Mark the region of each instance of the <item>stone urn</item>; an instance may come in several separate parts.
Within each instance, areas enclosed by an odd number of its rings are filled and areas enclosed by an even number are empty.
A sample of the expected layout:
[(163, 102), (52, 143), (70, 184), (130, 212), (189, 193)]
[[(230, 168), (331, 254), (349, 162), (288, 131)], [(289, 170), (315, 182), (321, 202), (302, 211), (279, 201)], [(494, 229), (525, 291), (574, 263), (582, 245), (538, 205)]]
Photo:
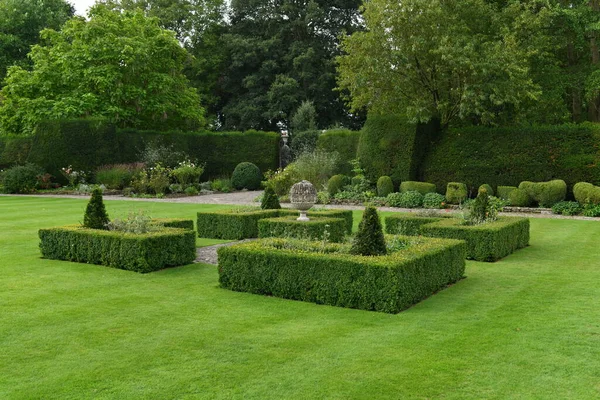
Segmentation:
[(300, 211), (300, 217), (296, 219), (299, 221), (310, 221), (306, 214), (309, 209), (316, 203), (317, 199), (317, 192), (313, 184), (305, 180), (294, 184), (290, 190), (290, 201), (294, 207)]

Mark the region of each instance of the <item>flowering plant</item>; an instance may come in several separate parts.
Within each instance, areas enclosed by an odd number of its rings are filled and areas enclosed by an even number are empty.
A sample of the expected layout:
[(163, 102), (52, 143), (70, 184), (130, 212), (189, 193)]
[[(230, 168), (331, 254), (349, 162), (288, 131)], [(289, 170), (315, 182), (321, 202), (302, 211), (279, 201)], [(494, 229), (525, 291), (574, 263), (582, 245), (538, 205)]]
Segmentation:
[(70, 164), (68, 167), (63, 167), (60, 171), (63, 176), (69, 181), (69, 187), (75, 187), (81, 183), (86, 183), (86, 173), (83, 171), (78, 171), (74, 169)]

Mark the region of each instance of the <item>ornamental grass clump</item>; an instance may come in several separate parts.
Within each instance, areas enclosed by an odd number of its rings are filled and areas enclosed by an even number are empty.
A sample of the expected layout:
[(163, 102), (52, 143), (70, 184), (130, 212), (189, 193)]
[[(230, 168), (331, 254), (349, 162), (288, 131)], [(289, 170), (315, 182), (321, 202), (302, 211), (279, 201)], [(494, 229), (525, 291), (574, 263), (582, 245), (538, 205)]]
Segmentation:
[(106, 230), (107, 226), (110, 221), (103, 202), (102, 191), (99, 187), (92, 190), (92, 194), (85, 211), (84, 218), (83, 226), (87, 228), (94, 229), (99, 229)]
[(358, 231), (353, 241), (350, 251), (351, 254), (367, 256), (375, 256), (384, 255), (387, 253), (387, 249), (381, 223), (376, 208), (371, 206), (366, 206), (363, 217), (359, 225)]

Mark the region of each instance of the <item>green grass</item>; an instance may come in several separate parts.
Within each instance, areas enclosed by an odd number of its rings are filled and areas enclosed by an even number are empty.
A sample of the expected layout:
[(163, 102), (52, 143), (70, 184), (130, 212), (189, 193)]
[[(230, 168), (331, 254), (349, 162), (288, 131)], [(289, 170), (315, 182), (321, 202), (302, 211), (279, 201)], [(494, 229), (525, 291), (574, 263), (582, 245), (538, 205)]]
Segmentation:
[[(0, 197), (0, 399), (81, 399), (92, 398), (145, 399), (240, 398), (249, 399), (392, 398), (496, 399), (596, 398), (600, 397), (600, 222), (533, 219), (531, 246), (495, 263), (467, 262), (468, 278), (397, 315), (345, 309), (220, 290), (216, 266), (197, 264), (146, 274), (140, 274), (99, 266), (39, 259), (37, 228), (80, 222), (86, 200)], [(105, 203), (110, 216), (123, 215), (135, 208), (143, 208), (153, 217), (194, 217), (196, 211), (215, 209), (219, 206), (122, 201)], [(215, 243), (199, 239), (198, 245)]]

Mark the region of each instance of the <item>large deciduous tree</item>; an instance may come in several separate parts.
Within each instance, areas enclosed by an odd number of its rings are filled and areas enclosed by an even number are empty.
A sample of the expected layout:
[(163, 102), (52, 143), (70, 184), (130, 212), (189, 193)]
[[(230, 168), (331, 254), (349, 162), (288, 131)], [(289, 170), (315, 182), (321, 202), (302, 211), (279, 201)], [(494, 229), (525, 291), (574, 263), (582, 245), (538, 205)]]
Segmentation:
[(368, 107), (371, 112), (402, 114), (422, 123), (433, 118), (441, 120), (444, 126), (457, 119), (474, 119), (485, 124), (493, 121), (498, 111), (507, 107), (518, 108), (524, 101), (536, 98), (540, 89), (531, 80), (528, 69), (533, 49), (522, 45), (521, 38), (511, 25), (520, 23), (527, 13), (536, 18), (534, 11), (523, 6), (519, 19), (511, 21), (484, 0), (404, 0), (400, 1), (372, 0), (365, 3), (364, 14), (367, 30), (355, 33), (342, 42), (346, 55), (339, 57), (339, 87), (350, 92), (350, 103), (353, 108)]
[(18, 65), (27, 68), (31, 66), (27, 56), (31, 46), (39, 42), (39, 34), (41, 30), (46, 28), (59, 29), (74, 13), (73, 7), (64, 0), (0, 0), (0, 87), (9, 66)]
[(146, 129), (196, 128), (204, 123), (203, 111), (197, 91), (189, 87), (189, 82), (181, 71), (188, 55), (185, 49), (180, 46), (173, 33), (160, 27), (156, 19), (146, 17), (141, 12), (123, 12), (113, 11), (102, 5), (97, 5), (90, 10), (88, 22), (82, 18), (73, 18), (66, 23), (61, 31), (47, 29), (41, 32), (43, 43), (33, 47), (30, 56), (34, 69), (28, 71), (19, 67), (10, 67), (5, 86), (0, 94), (0, 129), (6, 133), (27, 134), (32, 132), (37, 122), (43, 119), (92, 117), (104, 117), (120, 126)]

